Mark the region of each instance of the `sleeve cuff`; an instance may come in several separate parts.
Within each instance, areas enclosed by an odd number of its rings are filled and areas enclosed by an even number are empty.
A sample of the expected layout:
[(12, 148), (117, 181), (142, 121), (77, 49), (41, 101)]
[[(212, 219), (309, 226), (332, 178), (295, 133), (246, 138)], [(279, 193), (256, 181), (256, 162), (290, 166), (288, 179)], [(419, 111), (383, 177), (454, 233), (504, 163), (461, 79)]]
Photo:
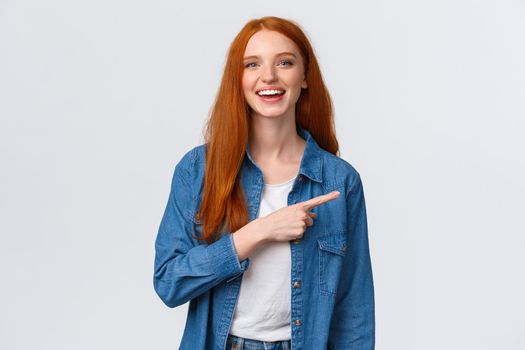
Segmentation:
[(219, 279), (227, 278), (232, 276), (236, 277), (244, 272), (248, 267), (250, 262), (248, 257), (239, 263), (239, 260), (234, 246), (232, 233), (224, 235), (218, 240), (214, 242), (207, 247), (208, 261), (212, 270)]

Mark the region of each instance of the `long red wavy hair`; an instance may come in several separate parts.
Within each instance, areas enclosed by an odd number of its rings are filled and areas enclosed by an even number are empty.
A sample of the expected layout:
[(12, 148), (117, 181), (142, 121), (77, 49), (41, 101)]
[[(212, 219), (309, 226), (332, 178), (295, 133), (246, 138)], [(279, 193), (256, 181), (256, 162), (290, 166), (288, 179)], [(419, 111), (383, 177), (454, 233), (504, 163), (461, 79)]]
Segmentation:
[(251, 109), (245, 100), (242, 88), (243, 64), (244, 51), (251, 36), (261, 29), (266, 29), (278, 32), (286, 36), (294, 42), (302, 56), (308, 88), (302, 90), (295, 109), (296, 125), (307, 129), (321, 148), (339, 157), (339, 146), (336, 138), (332, 102), (322, 77), (318, 63), (308, 38), (298, 24), (291, 20), (273, 16), (266, 16), (261, 18), (250, 20), (235, 37), (229, 48), (221, 83), (204, 130), (204, 136), (206, 147), (206, 161), (202, 202), (196, 216), (202, 223), (202, 235), (199, 239), (211, 243), (220, 238), (220, 232), (234, 232), (248, 223), (249, 218), (245, 196), (238, 176), (245, 154), (246, 147), (250, 137), (249, 128)]

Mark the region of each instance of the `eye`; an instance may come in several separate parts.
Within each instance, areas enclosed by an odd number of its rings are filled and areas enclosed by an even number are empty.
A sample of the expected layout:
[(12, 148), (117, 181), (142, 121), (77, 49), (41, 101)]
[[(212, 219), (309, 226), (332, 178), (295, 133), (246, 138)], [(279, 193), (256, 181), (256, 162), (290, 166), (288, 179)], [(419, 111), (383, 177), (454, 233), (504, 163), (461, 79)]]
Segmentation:
[(279, 62), (282, 63), (286, 65), (290, 65), (290, 66), (294, 64), (289, 60), (283, 60)]
[(245, 64), (245, 66), (243, 67), (247, 68), (251, 68), (252, 66), (251, 67), (252, 63), (254, 65), (257, 63), (252, 62), (250, 63)]

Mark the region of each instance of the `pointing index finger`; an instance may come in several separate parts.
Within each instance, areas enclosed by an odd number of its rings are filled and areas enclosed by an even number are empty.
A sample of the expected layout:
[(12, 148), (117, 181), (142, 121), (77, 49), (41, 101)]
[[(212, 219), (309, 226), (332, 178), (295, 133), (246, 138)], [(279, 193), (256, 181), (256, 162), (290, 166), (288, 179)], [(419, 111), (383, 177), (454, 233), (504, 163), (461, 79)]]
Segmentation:
[(306, 210), (311, 210), (311, 209), (324, 203), (337, 198), (338, 196), (339, 198), (340, 192), (338, 191), (332, 191), (330, 193), (318, 196), (302, 202), (302, 203), (299, 204)]

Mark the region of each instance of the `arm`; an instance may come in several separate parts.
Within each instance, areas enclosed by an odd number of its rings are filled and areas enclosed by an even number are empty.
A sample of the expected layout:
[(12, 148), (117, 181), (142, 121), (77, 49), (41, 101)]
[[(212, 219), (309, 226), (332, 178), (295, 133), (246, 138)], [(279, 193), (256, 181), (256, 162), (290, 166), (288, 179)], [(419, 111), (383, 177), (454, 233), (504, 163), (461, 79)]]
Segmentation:
[(239, 260), (235, 248), (232, 234), (226, 234), (213, 243), (208, 245), (193, 238), (194, 230), (194, 225), (189, 208), (194, 197), (191, 186), (192, 178), (190, 171), (194, 166), (192, 159), (193, 154), (191, 150), (184, 156), (176, 167), (173, 175), (170, 194), (159, 228), (155, 243), (154, 281), (154, 288), (157, 294), (168, 307), (175, 307), (181, 305), (207, 291), (225, 280), (228, 282), (244, 272), (249, 264), (249, 259)]
[(267, 240), (263, 233), (264, 232), (261, 226), (262, 225), (260, 219), (255, 219), (232, 234), (234, 244), (239, 260), (243, 260), (247, 258), (259, 244), (266, 242)]
[(347, 254), (344, 259), (343, 275), (337, 292), (333, 317), (330, 324), (329, 349), (368, 350), (373, 350), (375, 346), (375, 319), (374, 288), (368, 238), (367, 220), (363, 188), (359, 173), (357, 177), (346, 196), (347, 208), (348, 231)]

